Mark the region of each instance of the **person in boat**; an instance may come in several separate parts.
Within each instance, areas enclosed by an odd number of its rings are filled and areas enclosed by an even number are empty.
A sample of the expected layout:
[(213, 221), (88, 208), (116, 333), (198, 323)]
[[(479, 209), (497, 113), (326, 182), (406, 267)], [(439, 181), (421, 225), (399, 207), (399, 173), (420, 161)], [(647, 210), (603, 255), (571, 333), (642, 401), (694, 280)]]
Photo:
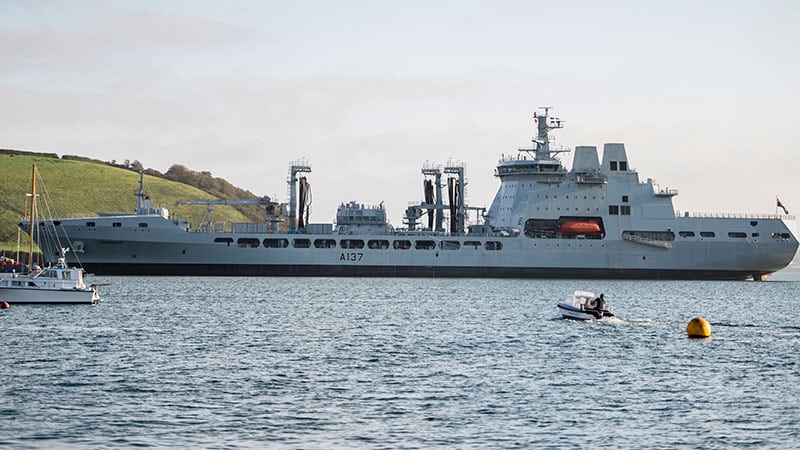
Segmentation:
[(602, 311), (605, 310), (606, 304), (603, 293), (601, 293), (599, 297), (595, 299), (595, 307), (598, 311)]

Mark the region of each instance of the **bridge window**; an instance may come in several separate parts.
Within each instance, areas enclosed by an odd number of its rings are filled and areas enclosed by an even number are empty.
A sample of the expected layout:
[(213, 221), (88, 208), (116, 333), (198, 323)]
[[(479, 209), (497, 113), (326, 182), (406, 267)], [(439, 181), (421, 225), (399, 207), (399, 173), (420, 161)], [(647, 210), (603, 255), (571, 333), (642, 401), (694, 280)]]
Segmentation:
[(86, 222), (86, 226), (89, 227), (95, 227), (96, 225), (96, 223), (92, 221), (88, 222)]
[(695, 233), (692, 231), (680, 231), (679, 234), (681, 237), (686, 238), (691, 237), (695, 237)]
[(463, 244), (465, 249), (466, 248), (468, 247), (472, 247), (475, 249), (482, 247), (482, 243), (479, 241), (465, 241)]
[(617, 205), (609, 205), (609, 214), (612, 215), (619, 215), (619, 206)]
[(137, 225), (141, 228), (146, 228), (148, 227), (148, 223), (142, 222)]
[(715, 233), (714, 232), (702, 231), (704, 232), (700, 232), (700, 236), (703, 237), (708, 237), (712, 238), (715, 237)]
[(113, 222), (112, 225), (114, 227), (120, 227), (123, 225), (119, 222)]
[(746, 238), (747, 236), (747, 234), (743, 232), (729, 232), (728, 235), (728, 237), (735, 238)]

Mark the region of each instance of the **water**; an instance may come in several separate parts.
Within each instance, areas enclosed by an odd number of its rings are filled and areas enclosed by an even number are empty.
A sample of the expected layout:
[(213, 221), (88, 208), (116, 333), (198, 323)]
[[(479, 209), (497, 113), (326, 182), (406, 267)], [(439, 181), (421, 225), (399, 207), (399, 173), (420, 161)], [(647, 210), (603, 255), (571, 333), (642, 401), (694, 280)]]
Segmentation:
[[(800, 317), (797, 313), (800, 273), (786, 270), (765, 283), (648, 281), (224, 278), (98, 277), (106, 301), (96, 306), (13, 306), (0, 314), (0, 447), (118, 448), (122, 447), (289, 448), (598, 448), (792, 448), (800, 437)], [(559, 320), (555, 304), (576, 288), (603, 292), (619, 319), (589, 323)], [(712, 338), (703, 340), (686, 339), (685, 324), (698, 315), (712, 322)]]

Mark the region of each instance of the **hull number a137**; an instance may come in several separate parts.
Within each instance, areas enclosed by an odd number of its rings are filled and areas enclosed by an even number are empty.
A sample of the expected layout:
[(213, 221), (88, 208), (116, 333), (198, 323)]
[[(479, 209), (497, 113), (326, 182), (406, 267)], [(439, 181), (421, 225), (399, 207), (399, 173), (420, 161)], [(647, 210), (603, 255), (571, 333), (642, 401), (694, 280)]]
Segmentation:
[(348, 252), (343, 252), (340, 257), (340, 261), (348, 261), (355, 262), (359, 261), (363, 258), (364, 254), (365, 253), (359, 252), (354, 252), (346, 253)]

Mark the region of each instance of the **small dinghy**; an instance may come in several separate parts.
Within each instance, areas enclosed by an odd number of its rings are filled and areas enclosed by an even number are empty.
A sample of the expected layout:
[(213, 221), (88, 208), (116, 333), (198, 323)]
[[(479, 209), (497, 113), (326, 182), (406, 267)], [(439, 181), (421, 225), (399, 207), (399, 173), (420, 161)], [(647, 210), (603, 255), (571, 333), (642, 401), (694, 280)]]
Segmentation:
[(566, 297), (565, 301), (557, 304), (559, 311), (564, 319), (583, 320), (595, 320), (615, 316), (612, 312), (605, 308), (605, 304), (604, 293), (597, 298), (594, 293), (588, 291), (576, 290), (574, 293)]

